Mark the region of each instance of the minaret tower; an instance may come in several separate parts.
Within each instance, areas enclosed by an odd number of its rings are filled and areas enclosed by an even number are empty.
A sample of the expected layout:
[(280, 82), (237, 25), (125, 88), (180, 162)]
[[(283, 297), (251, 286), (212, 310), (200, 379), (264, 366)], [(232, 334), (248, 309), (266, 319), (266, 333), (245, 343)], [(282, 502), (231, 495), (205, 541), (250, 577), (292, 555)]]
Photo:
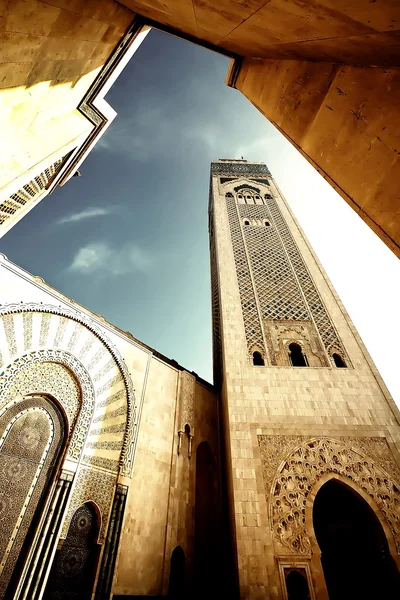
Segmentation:
[[(241, 598), (339, 600), (361, 598), (397, 598), (400, 560), (400, 426), (399, 413), (351, 321), (265, 164), (223, 159), (211, 164), (210, 207), (210, 236), (213, 306), (215, 380), (221, 388), (228, 478), (227, 491)], [(337, 235), (326, 227), (333, 244), (338, 243)]]

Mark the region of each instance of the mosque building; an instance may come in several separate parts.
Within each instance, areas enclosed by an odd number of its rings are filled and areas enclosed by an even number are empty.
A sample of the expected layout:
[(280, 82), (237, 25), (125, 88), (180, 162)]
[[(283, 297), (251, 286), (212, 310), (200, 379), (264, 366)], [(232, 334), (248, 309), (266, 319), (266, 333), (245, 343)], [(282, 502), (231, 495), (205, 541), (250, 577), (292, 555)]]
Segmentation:
[(214, 383), (209, 383), (73, 301), (1, 255), (0, 269), (0, 599), (31, 600), (114, 600), (169, 596), (173, 598), (228, 597), (246, 600), (365, 600), (398, 598), (400, 558), (400, 414), (329, 280), (265, 164), (243, 160), (223, 159), (211, 163), (209, 217), (213, 327)]

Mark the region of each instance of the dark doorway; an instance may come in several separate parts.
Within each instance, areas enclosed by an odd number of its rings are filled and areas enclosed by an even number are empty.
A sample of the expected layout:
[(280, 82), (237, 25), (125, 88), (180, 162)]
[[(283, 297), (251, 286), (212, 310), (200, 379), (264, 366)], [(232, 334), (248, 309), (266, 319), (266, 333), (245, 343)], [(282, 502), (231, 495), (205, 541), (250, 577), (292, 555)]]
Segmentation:
[(287, 592), (288, 596), (288, 600), (310, 600), (309, 588), (308, 586), (307, 577), (305, 569), (301, 568), (302, 569), (285, 569), (285, 579)]
[(301, 349), (300, 345), (299, 345), (295, 343), (291, 343), (289, 346), (289, 352), (290, 350), (289, 356), (292, 366), (300, 367), (304, 367), (308, 366), (306, 358)]
[(43, 600), (90, 600), (93, 587), (98, 556), (98, 548), (97, 539), (99, 527), (96, 511), (92, 503), (85, 503), (74, 513), (69, 529), (68, 534), (62, 546), (57, 552), (50, 574), (48, 583)]
[(220, 538), (219, 531), (218, 490), (216, 464), (210, 446), (207, 442), (201, 442), (197, 448), (196, 455), (196, 481), (195, 504), (195, 533), (194, 556), (194, 598), (219, 598), (221, 594), (219, 587), (220, 577), (220, 553), (219, 548)]
[(396, 565), (389, 552), (388, 543), (380, 522), (364, 499), (347, 486), (336, 480), (331, 480), (321, 487), (314, 501), (313, 514), (313, 522), (316, 536), (321, 552), (321, 560), (330, 600), (394, 600), (400, 597), (399, 578)]
[(168, 597), (175, 599), (181, 599), (184, 597), (185, 581), (185, 555), (183, 549), (178, 545), (173, 551), (171, 556), (170, 575), (169, 580)]

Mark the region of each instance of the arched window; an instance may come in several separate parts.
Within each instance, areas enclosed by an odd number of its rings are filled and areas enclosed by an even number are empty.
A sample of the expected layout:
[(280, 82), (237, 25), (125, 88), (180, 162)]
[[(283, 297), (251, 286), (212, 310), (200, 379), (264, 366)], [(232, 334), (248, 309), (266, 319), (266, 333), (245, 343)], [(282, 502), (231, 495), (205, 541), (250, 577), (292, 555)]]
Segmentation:
[(346, 368), (346, 365), (344, 361), (340, 355), (336, 353), (335, 352), (332, 356), (333, 359), (337, 368)]
[(300, 367), (304, 367), (308, 366), (307, 358), (303, 353), (300, 345), (292, 342), (289, 346), (289, 358), (292, 366)]
[(250, 223), (248, 220), (245, 220), (244, 222), (244, 226), (245, 224), (246, 226), (251, 224)]
[(272, 195), (270, 194), (265, 194), (265, 198), (268, 199), (272, 199)]
[(254, 352), (253, 353), (253, 365), (256, 366), (263, 366), (265, 365), (264, 360), (261, 353), (257, 351), (256, 351)]
[(172, 553), (171, 560), (168, 593), (168, 597), (176, 599), (183, 598), (184, 594), (185, 580), (185, 562), (186, 564), (185, 554), (181, 546), (176, 546)]
[(229, 192), (227, 193), (226, 194), (226, 198), (232, 198), (233, 196), (233, 194)]

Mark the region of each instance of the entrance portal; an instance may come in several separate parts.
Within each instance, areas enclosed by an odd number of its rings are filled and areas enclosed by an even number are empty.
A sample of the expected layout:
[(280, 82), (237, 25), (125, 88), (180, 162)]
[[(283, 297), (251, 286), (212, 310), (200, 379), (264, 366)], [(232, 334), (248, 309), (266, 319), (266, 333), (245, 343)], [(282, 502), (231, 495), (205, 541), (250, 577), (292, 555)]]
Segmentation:
[(322, 486), (315, 498), (313, 509), (313, 521), (315, 533), (321, 552), (321, 560), (330, 600), (375, 600), (379, 598), (390, 600), (400, 597), (399, 578), (396, 565), (390, 554), (387, 540), (380, 522), (366, 501), (349, 487), (336, 480), (330, 480)]

